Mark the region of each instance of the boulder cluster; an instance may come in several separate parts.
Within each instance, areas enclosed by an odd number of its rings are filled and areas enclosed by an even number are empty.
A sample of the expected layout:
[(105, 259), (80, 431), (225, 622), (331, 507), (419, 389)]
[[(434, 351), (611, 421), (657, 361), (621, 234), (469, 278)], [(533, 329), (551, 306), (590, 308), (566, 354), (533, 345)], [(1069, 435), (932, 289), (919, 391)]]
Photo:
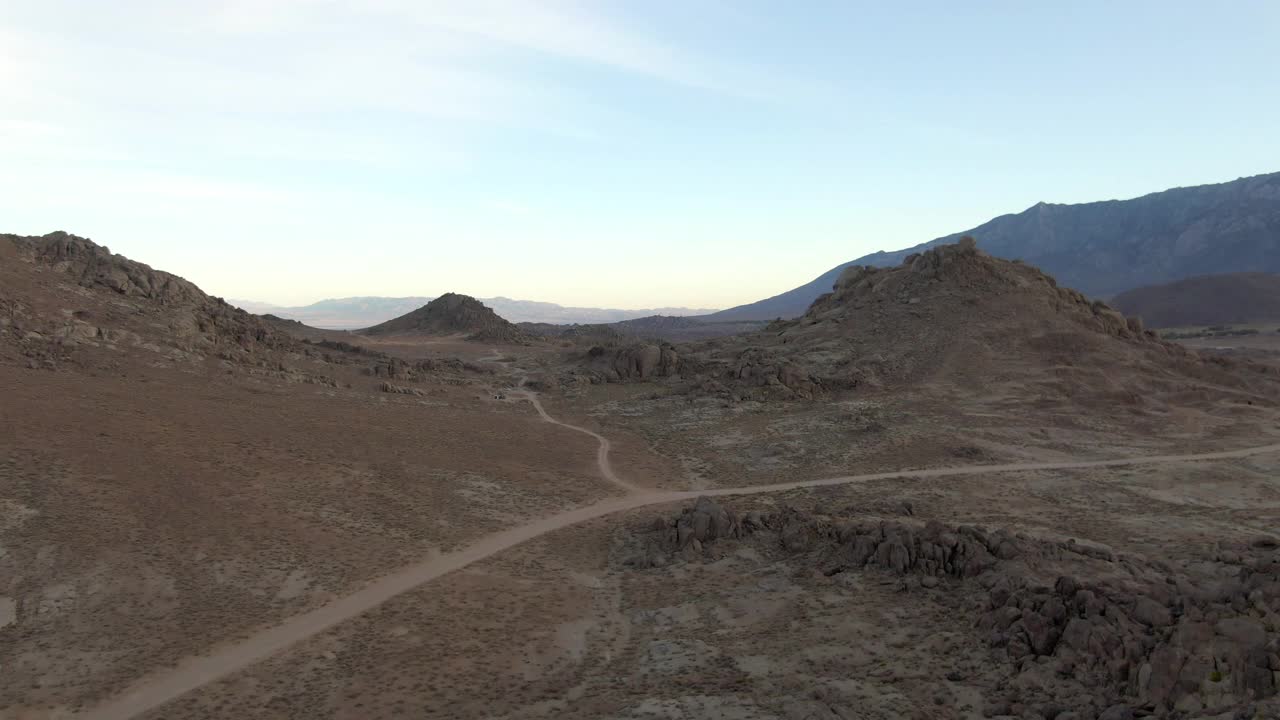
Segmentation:
[(656, 379), (676, 375), (681, 365), (681, 358), (671, 344), (634, 343), (626, 345), (609, 347), (601, 345), (594, 346), (587, 351), (587, 366), (596, 382), (621, 382)]

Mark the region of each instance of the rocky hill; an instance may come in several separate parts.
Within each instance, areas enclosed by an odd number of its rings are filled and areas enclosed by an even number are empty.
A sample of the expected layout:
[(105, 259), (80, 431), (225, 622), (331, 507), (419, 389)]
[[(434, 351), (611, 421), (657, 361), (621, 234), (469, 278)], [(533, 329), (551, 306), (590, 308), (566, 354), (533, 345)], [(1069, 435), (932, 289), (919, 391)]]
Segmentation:
[(907, 256), (935, 246), (952, 243), (967, 235), (977, 237), (983, 250), (996, 257), (1020, 259), (1044, 269), (1061, 283), (1093, 297), (1107, 298), (1127, 290), (1208, 273), (1253, 272), (1280, 272), (1280, 172), (1216, 184), (1167, 190), (1132, 199), (1076, 204), (1040, 203), (1020, 213), (1001, 216), (975, 228), (895, 252), (877, 252), (837, 266), (807, 284), (770, 298), (703, 316), (713, 320), (767, 320), (800, 316), (814, 299), (828, 291), (846, 267), (858, 265), (896, 266)]
[(1172, 283), (1134, 289), (1117, 295), (1110, 303), (1125, 314), (1141, 317), (1148, 326), (1166, 328), (1173, 327), (1218, 325), (1280, 321), (1280, 275), (1267, 273), (1228, 273), (1192, 277)]
[[(1191, 385), (1209, 383), (1226, 396), (1257, 397), (1277, 395), (1276, 368), (1202, 358), (1182, 347), (1162, 341), (1139, 321), (1057, 283), (1053, 278), (1028, 264), (991, 257), (968, 238), (909, 256), (894, 268), (850, 267), (843, 272), (831, 292), (817, 299), (800, 319), (774, 322), (763, 332), (678, 346), (648, 374), (615, 372), (603, 379), (679, 377), (690, 391), (723, 394), (739, 399), (810, 398), (834, 393), (925, 390), (943, 396), (1038, 398), (1038, 402), (1081, 409), (1135, 406), (1186, 391)], [(626, 364), (627, 357), (589, 358), (586, 367)]]
[(0, 235), (0, 350), (11, 359), (23, 358), (32, 366), (55, 367), (60, 364), (101, 365), (110, 357), (94, 350), (139, 351), (171, 360), (199, 360), (210, 357), (238, 365), (278, 365), (276, 357), (282, 353), (305, 354), (307, 349), (289, 334), (276, 331), (268, 322), (210, 296), (185, 279), (118, 255), (87, 239), (60, 231), (39, 237)]
[(419, 308), (399, 317), (361, 331), (361, 334), (376, 336), (383, 335), (465, 335), (468, 340), (479, 342), (502, 343), (528, 343), (532, 336), (501, 317), (474, 297), (453, 293), (447, 293)]

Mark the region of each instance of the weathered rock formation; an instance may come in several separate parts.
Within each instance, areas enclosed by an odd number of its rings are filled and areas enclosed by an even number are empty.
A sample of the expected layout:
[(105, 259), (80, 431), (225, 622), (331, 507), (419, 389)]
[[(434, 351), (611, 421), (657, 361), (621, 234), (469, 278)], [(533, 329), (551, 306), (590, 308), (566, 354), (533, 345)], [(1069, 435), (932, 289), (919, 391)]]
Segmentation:
[[(87, 239), (59, 231), (42, 237), (0, 236), (0, 245), (4, 245), (6, 281), (12, 291), (26, 294), (26, 302), (16, 297), (0, 297), (0, 324), (13, 342), (21, 344), (29, 357), (65, 357), (67, 349), (76, 346), (109, 346), (142, 347), (176, 358), (198, 358), (210, 355), (241, 364), (256, 364), (260, 354), (275, 351), (307, 354), (307, 350), (286, 333), (276, 332), (268, 322), (208, 295), (187, 280), (118, 255)], [(36, 307), (64, 294), (68, 284), (82, 289), (81, 297), (101, 302), (85, 302), (76, 309)]]
[[(813, 567), (824, 575), (871, 571), (897, 574), (923, 588), (974, 594), (984, 599), (969, 620), (977, 641), (990, 648), (993, 660), (1008, 666), (1008, 680), (987, 699), (989, 716), (1133, 718), (1136, 713), (1180, 717), (1239, 712), (1276, 695), (1280, 680), (1280, 551), (1272, 538), (1262, 538), (1252, 546), (1222, 553), (1213, 572), (1193, 574), (1089, 544), (1035, 538), (1003, 529), (863, 517), (842, 518), (808, 513), (788, 507), (769, 513), (752, 512), (742, 516), (705, 496), (673, 519), (657, 520), (628, 564), (641, 569), (723, 555), (718, 543), (749, 542)], [(1065, 565), (1094, 572), (1043, 577), (1044, 569)]]
[(610, 347), (597, 345), (587, 351), (588, 369), (598, 374), (598, 378), (611, 382), (622, 382), (634, 380), (647, 380), (672, 376), (678, 372), (680, 365), (680, 357), (673, 346), (668, 344), (650, 344), (638, 343), (629, 345)]

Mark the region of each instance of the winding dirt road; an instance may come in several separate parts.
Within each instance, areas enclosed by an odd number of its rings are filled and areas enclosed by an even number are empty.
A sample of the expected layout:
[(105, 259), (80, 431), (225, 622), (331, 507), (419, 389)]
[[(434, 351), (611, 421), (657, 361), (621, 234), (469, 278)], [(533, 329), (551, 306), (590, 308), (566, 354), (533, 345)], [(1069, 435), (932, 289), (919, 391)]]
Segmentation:
[(355, 592), (247, 637), (144, 677), (127, 690), (80, 715), (98, 720), (127, 720), (252, 665), (419, 586), (529, 540), (572, 525), (614, 513), (652, 505), (689, 500), (701, 496), (734, 496), (898, 478), (905, 479), (933, 478), (986, 473), (1078, 469), (1231, 459), (1280, 451), (1280, 443), (1219, 452), (1066, 462), (1001, 464), (872, 473), (766, 485), (696, 491), (654, 491), (630, 484), (616, 475), (609, 462), (610, 441), (595, 432), (557, 420), (546, 412), (536, 394), (525, 389), (517, 391), (530, 401), (543, 420), (594, 437), (598, 440), (597, 463), (602, 477), (628, 494), (573, 509), (484, 537), (457, 552), (436, 556), (374, 581)]

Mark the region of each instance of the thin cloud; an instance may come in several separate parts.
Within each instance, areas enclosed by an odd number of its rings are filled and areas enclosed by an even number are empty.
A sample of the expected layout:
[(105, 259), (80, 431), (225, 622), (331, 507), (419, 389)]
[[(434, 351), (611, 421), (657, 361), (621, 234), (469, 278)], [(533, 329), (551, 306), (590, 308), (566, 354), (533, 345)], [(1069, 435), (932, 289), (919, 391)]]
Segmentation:
[(789, 81), (761, 68), (731, 64), (698, 55), (646, 35), (625, 29), (621, 23), (600, 11), (601, 4), (587, 5), (550, 0), (543, 2), (522, 2), (518, 0), (476, 0), (437, 2), (425, 5), (401, 0), (383, 0), (378, 6), (410, 16), (420, 27), (444, 29), (511, 47), (604, 66), (651, 77), (679, 85), (753, 99), (769, 99)]

